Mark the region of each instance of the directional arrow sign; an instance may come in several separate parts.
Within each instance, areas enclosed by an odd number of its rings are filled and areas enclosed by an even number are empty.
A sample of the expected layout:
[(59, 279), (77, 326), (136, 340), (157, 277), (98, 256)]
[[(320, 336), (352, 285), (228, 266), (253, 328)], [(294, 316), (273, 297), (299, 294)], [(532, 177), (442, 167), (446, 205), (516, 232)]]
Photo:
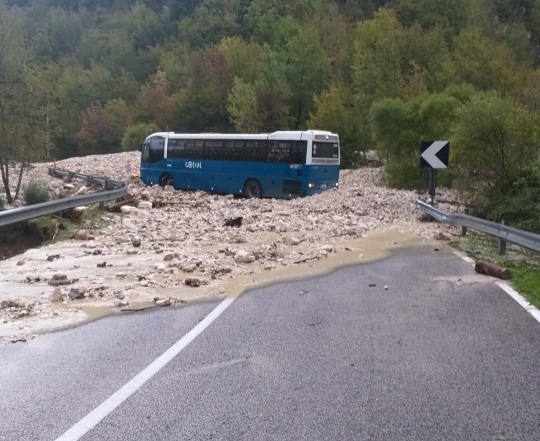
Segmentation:
[(429, 167), (435, 169), (441, 169), (448, 168), (449, 156), (449, 141), (423, 141), (421, 144), (421, 167), (425, 168)]

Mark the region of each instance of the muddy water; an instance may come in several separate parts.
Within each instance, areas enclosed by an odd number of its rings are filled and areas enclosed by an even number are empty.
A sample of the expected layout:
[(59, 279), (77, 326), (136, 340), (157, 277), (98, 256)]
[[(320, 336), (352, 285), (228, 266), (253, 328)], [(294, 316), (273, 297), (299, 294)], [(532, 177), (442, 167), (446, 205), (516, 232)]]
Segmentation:
[(380, 230), (358, 239), (350, 239), (337, 241), (332, 244), (337, 253), (330, 253), (328, 258), (311, 260), (301, 263), (279, 267), (271, 271), (266, 271), (235, 278), (227, 283), (225, 288), (228, 295), (239, 295), (247, 289), (266, 285), (275, 282), (325, 274), (342, 267), (376, 261), (390, 256), (392, 251), (402, 248), (422, 245), (422, 240), (416, 236), (391, 230)]
[[(28, 317), (6, 324), (0, 323), (0, 337), (20, 333), (33, 333), (48, 332), (77, 325), (112, 315), (132, 313), (156, 307), (151, 300), (154, 295), (173, 298), (173, 307), (180, 307), (186, 304), (203, 301), (219, 301), (228, 295), (237, 296), (250, 289), (281, 281), (324, 274), (341, 267), (383, 259), (399, 248), (422, 245), (423, 240), (417, 236), (396, 231), (395, 227), (371, 232), (362, 238), (313, 243), (303, 242), (294, 248), (297, 256), (296, 263), (284, 264), (278, 261), (257, 262), (240, 266), (241, 274), (232, 274), (227, 278), (212, 280), (212, 284), (195, 288), (187, 288), (183, 285), (166, 288), (155, 288), (150, 292), (131, 292), (126, 298), (130, 305), (121, 309), (112, 306), (112, 300), (105, 304), (97, 299), (82, 301), (76, 305), (70, 302), (51, 305), (52, 309), (44, 315)], [(9, 277), (0, 277), (0, 288), (5, 289), (9, 287), (9, 292), (20, 291), (28, 291), (32, 288), (41, 291), (40, 298), (47, 294), (43, 286), (34, 286), (17, 283)], [(105, 279), (114, 279), (113, 273), (123, 269), (127, 274), (147, 259), (143, 256), (137, 256), (133, 266), (127, 267), (121, 264), (122, 256), (107, 256), (107, 260), (115, 263)], [(219, 245), (213, 244), (201, 244), (200, 250), (215, 252), (221, 248), (235, 249), (239, 248), (250, 249), (250, 245), (246, 243)], [(261, 245), (275, 243), (280, 235), (270, 232), (261, 234), (257, 242)], [(328, 252), (328, 257), (316, 258), (320, 250), (326, 244), (332, 246), (336, 252)], [(83, 264), (78, 271), (86, 273), (96, 271)], [(302, 233), (296, 233), (296, 237), (302, 237)], [(265, 270), (269, 265), (273, 267), (269, 270)]]

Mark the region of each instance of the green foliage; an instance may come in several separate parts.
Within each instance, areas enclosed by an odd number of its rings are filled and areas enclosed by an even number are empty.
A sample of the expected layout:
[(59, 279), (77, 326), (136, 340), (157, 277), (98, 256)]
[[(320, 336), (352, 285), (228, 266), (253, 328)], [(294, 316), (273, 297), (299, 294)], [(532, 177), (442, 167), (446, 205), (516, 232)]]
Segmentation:
[(310, 129), (327, 130), (336, 133), (340, 136), (341, 158), (341, 167), (346, 168), (353, 167), (361, 163), (364, 154), (369, 146), (368, 140), (362, 140), (354, 107), (352, 95), (352, 91), (347, 86), (333, 86), (328, 90), (323, 92), (315, 97), (314, 111), (311, 113), (308, 125)]
[(5, 206), (5, 202), (4, 198), (0, 196), (0, 211), (3, 211)]
[(245, 82), (242, 79), (235, 77), (229, 99), (228, 109), (231, 123), (238, 132), (251, 133), (258, 133), (262, 124), (257, 109), (257, 97), (253, 85)]
[(458, 166), (453, 169), (456, 184), (468, 195), (473, 203), (477, 213), (484, 217), (498, 221), (503, 220), (539, 232), (538, 214), (540, 209), (538, 193), (540, 186), (539, 161), (540, 142), (539, 115), (529, 111), (511, 99), (505, 98), (493, 92), (479, 94), (458, 109), (456, 124), (452, 131), (453, 149), (452, 159)]
[(50, 199), (50, 195), (45, 185), (39, 182), (35, 181), (31, 181), (24, 189), (24, 199), (27, 206), (41, 203), (46, 202)]
[[(372, 105), (370, 114), (373, 131), (373, 138), (380, 157), (387, 160), (385, 169), (388, 184), (400, 188), (421, 188), (426, 186), (426, 173), (419, 168), (419, 148), (422, 141), (449, 139), (450, 133), (456, 119), (455, 111), (462, 103), (454, 94), (460, 96), (461, 100), (467, 101), (466, 91), (461, 88), (452, 87), (441, 93), (430, 94), (426, 93), (408, 101), (387, 98), (377, 101)], [(439, 184), (448, 184), (449, 176), (442, 171), (439, 175)]]
[(140, 150), (140, 147), (145, 138), (151, 134), (159, 131), (159, 127), (152, 123), (140, 123), (129, 126), (123, 135), (121, 143), (122, 147), (122, 151), (131, 151)]
[(512, 183), (502, 188), (500, 192), (488, 194), (477, 203), (475, 207), (475, 212), (480, 216), (491, 220), (498, 221), (504, 220), (506, 224), (521, 229), (532, 232), (540, 233), (540, 168), (525, 169), (521, 176)]

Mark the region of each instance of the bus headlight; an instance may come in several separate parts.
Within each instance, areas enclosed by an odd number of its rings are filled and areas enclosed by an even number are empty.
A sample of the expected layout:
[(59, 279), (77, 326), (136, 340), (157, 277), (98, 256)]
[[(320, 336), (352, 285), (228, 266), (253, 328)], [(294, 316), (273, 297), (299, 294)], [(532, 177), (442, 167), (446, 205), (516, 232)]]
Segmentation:
[(313, 183), (309, 183), (308, 186), (308, 188), (315, 188), (315, 184)]

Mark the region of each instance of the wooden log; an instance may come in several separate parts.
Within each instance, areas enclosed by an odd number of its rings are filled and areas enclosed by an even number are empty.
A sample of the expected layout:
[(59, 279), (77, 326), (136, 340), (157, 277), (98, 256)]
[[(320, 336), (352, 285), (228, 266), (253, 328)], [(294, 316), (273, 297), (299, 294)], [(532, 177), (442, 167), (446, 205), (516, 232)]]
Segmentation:
[(484, 261), (478, 261), (475, 265), (475, 271), (478, 273), (487, 275), (499, 278), (505, 280), (511, 279), (511, 273), (509, 269), (500, 267), (490, 262)]

